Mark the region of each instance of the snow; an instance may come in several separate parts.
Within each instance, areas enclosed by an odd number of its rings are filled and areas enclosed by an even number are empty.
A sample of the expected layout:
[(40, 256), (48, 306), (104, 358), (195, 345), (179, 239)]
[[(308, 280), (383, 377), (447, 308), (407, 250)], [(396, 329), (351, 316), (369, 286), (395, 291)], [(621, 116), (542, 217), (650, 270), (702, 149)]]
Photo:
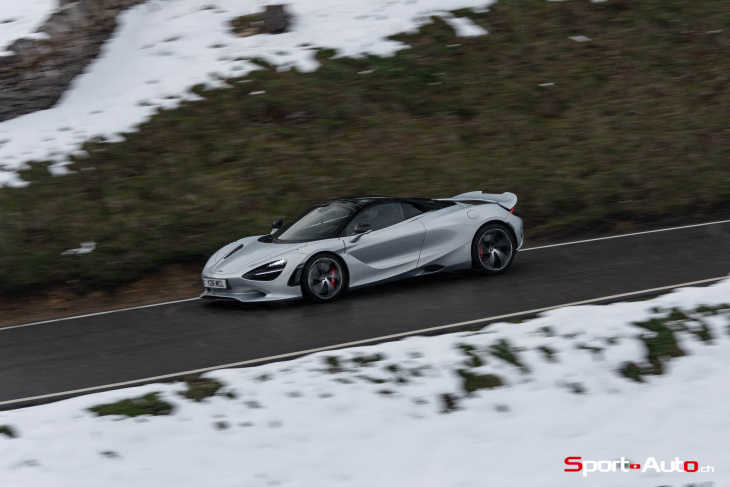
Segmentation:
[(95, 249), (97, 243), (93, 242), (82, 242), (79, 248), (75, 248), (67, 250), (61, 253), (61, 255), (80, 255), (90, 253)]
[[(708, 287), (686, 288), (646, 301), (556, 309), (522, 324), (499, 323), (474, 331), (431, 337), (416, 337), (378, 345), (315, 354), (295, 360), (242, 369), (221, 370), (210, 374), (237, 396), (233, 399), (219, 395), (197, 404), (180, 396), (183, 384), (157, 384), (96, 394), (25, 409), (0, 412), (0, 425), (10, 425), (20, 436), (12, 440), (0, 434), (0, 478), (4, 487), (197, 486), (213, 483), (218, 486), (395, 486), (543, 486), (651, 487), (706, 482), (729, 486), (730, 420), (726, 409), (730, 396), (730, 313), (726, 310), (716, 315), (692, 313), (699, 306), (730, 302), (730, 278)], [(616, 373), (627, 360), (642, 364), (647, 351), (638, 337), (646, 331), (631, 323), (662, 315), (675, 306), (707, 324), (714, 338), (708, 344), (687, 331), (675, 333), (686, 356), (665, 363), (665, 373), (638, 384)], [(669, 463), (676, 457), (715, 467), (714, 473), (601, 472), (583, 474), (563, 472), (567, 456), (581, 456), (583, 460), (617, 461), (622, 457), (645, 466), (650, 457)], [(156, 391), (176, 408), (172, 415), (132, 419), (94, 416), (87, 408)], [(456, 370), (466, 368), (463, 344), (474, 346), (486, 363), (470, 371), (500, 376), (507, 386), (466, 395)], [(487, 348), (505, 339), (514, 347), (525, 370), (486, 353)], [(456, 397), (459, 410), (444, 413), (443, 393)], [(382, 360), (360, 367), (352, 358), (382, 354)], [(553, 349), (557, 361), (548, 361), (540, 347)], [(599, 354), (583, 347), (601, 347)], [(570, 392), (578, 386), (584, 393)]]
[(43, 32), (34, 32), (36, 33), (29, 34), (25, 36), (26, 39), (39, 40), (45, 40), (50, 39), (50, 37), (47, 33)]
[(58, 0), (4, 0), (0, 8), (0, 51), (7, 47), (18, 39), (31, 36), (34, 31), (43, 24), (46, 19), (56, 8)]
[[(189, 89), (194, 85), (203, 83), (209, 87), (225, 87), (224, 78), (243, 76), (260, 67), (248, 60), (259, 57), (281, 69), (315, 70), (319, 67), (313, 47), (332, 48), (341, 56), (359, 56), (367, 54), (389, 56), (409, 46), (385, 38), (398, 33), (413, 32), (431, 20), (431, 16), (449, 16), (440, 0), (294, 0), (287, 2), (294, 17), (293, 31), (284, 34), (238, 37), (231, 32), (229, 20), (261, 11), (264, 4), (258, 0), (186, 0), (166, 1), (152, 0), (121, 13), (117, 30), (103, 47), (100, 56), (76, 79), (54, 107), (0, 123), (0, 185), (21, 186), (25, 184), (16, 172), (32, 160), (50, 160), (56, 163), (56, 173), (64, 173), (58, 168), (68, 163), (68, 155), (79, 149), (85, 140), (99, 136), (119, 141), (119, 134), (136, 130), (137, 125), (149, 119), (158, 109), (176, 107), (183, 99), (198, 99)], [(3, 16), (16, 10), (35, 14), (26, 18), (42, 19), (47, 13), (48, 1), (4, 2), (18, 5), (8, 9), (3, 5)], [(448, 18), (458, 35), (480, 35), (487, 32), (467, 19)], [(494, 0), (452, 0), (448, 9), (480, 7), (491, 4)], [(0, 29), (8, 39), (30, 34), (32, 23), (28, 20), (24, 32)]]
[(452, 15), (442, 14), (441, 16), (454, 30), (459, 37), (468, 37), (479, 36), (488, 34), (487, 30), (477, 25), (470, 19), (466, 17), (457, 18)]
[(588, 42), (592, 40), (588, 37), (580, 35), (581, 36), (574, 36), (568, 37), (572, 40), (576, 42)]

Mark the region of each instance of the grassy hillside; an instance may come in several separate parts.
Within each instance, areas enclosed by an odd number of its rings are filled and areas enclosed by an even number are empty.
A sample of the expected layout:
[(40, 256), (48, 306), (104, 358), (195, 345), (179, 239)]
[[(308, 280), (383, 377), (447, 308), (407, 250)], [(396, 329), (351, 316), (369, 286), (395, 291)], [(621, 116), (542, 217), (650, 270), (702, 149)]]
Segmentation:
[[(525, 219), (528, 236), (595, 233), (660, 222), (689, 221), (730, 210), (730, 3), (713, 0), (614, 0), (594, 4), (587, 1), (503, 0), (484, 15), (459, 10), (491, 33), (479, 38), (456, 38), (451, 28), (437, 19), (418, 34), (396, 37), (413, 47), (391, 58), (336, 59), (332, 52), (318, 51), (323, 67), (314, 73), (259, 71), (242, 80), (229, 80), (231, 89), (197, 92), (206, 99), (160, 113), (121, 143), (87, 143), (88, 158), (76, 160), (72, 176), (50, 177), (41, 161), (21, 175), (33, 183), (25, 189), (0, 189), (0, 292), (71, 281), (82, 289), (119, 284), (169, 262), (202, 260), (219, 246), (244, 235), (265, 233), (275, 218), (295, 214), (306, 204), (343, 195), (375, 193), (422, 197), (449, 196), (470, 190), (513, 191), (521, 198), (516, 211)], [(61, 252), (89, 240), (97, 241), (97, 250), (82, 256), (59, 256)], [(578, 43), (570, 36), (586, 36), (592, 40)]]

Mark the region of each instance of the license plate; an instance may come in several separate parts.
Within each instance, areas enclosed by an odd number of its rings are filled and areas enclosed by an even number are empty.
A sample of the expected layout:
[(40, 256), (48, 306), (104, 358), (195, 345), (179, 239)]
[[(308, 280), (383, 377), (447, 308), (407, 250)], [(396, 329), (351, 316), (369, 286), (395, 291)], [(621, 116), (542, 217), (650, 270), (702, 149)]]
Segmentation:
[(225, 279), (215, 279), (203, 278), (203, 280), (204, 286), (210, 288), (225, 289), (227, 288), (227, 284)]

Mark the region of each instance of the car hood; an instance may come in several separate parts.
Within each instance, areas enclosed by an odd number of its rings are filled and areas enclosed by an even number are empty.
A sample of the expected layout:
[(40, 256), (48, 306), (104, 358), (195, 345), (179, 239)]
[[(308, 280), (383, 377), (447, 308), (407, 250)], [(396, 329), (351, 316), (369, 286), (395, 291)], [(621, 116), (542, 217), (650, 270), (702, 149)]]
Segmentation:
[[(259, 237), (248, 237), (227, 245), (214, 254), (209, 261), (205, 268), (208, 274), (225, 274), (238, 273), (246, 269), (265, 264), (306, 245), (306, 243), (269, 243), (257, 241)], [(241, 245), (240, 250), (235, 249)]]

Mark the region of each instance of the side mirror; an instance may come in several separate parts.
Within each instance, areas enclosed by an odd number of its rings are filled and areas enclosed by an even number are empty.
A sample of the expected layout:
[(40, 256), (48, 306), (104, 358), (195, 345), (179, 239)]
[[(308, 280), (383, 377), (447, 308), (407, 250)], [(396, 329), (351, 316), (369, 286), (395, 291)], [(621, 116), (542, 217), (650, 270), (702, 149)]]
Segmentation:
[(354, 235), (350, 242), (354, 244), (361, 238), (365, 235), (372, 232), (372, 228), (370, 224), (366, 223), (360, 223), (353, 228)]
[(369, 231), (371, 231), (371, 225), (368, 223), (360, 223), (355, 226), (354, 230), (354, 234), (358, 235), (359, 234), (363, 234)]
[(283, 220), (281, 219), (276, 219), (272, 224), (272, 232), (270, 233), (274, 233), (277, 230), (283, 226)]

